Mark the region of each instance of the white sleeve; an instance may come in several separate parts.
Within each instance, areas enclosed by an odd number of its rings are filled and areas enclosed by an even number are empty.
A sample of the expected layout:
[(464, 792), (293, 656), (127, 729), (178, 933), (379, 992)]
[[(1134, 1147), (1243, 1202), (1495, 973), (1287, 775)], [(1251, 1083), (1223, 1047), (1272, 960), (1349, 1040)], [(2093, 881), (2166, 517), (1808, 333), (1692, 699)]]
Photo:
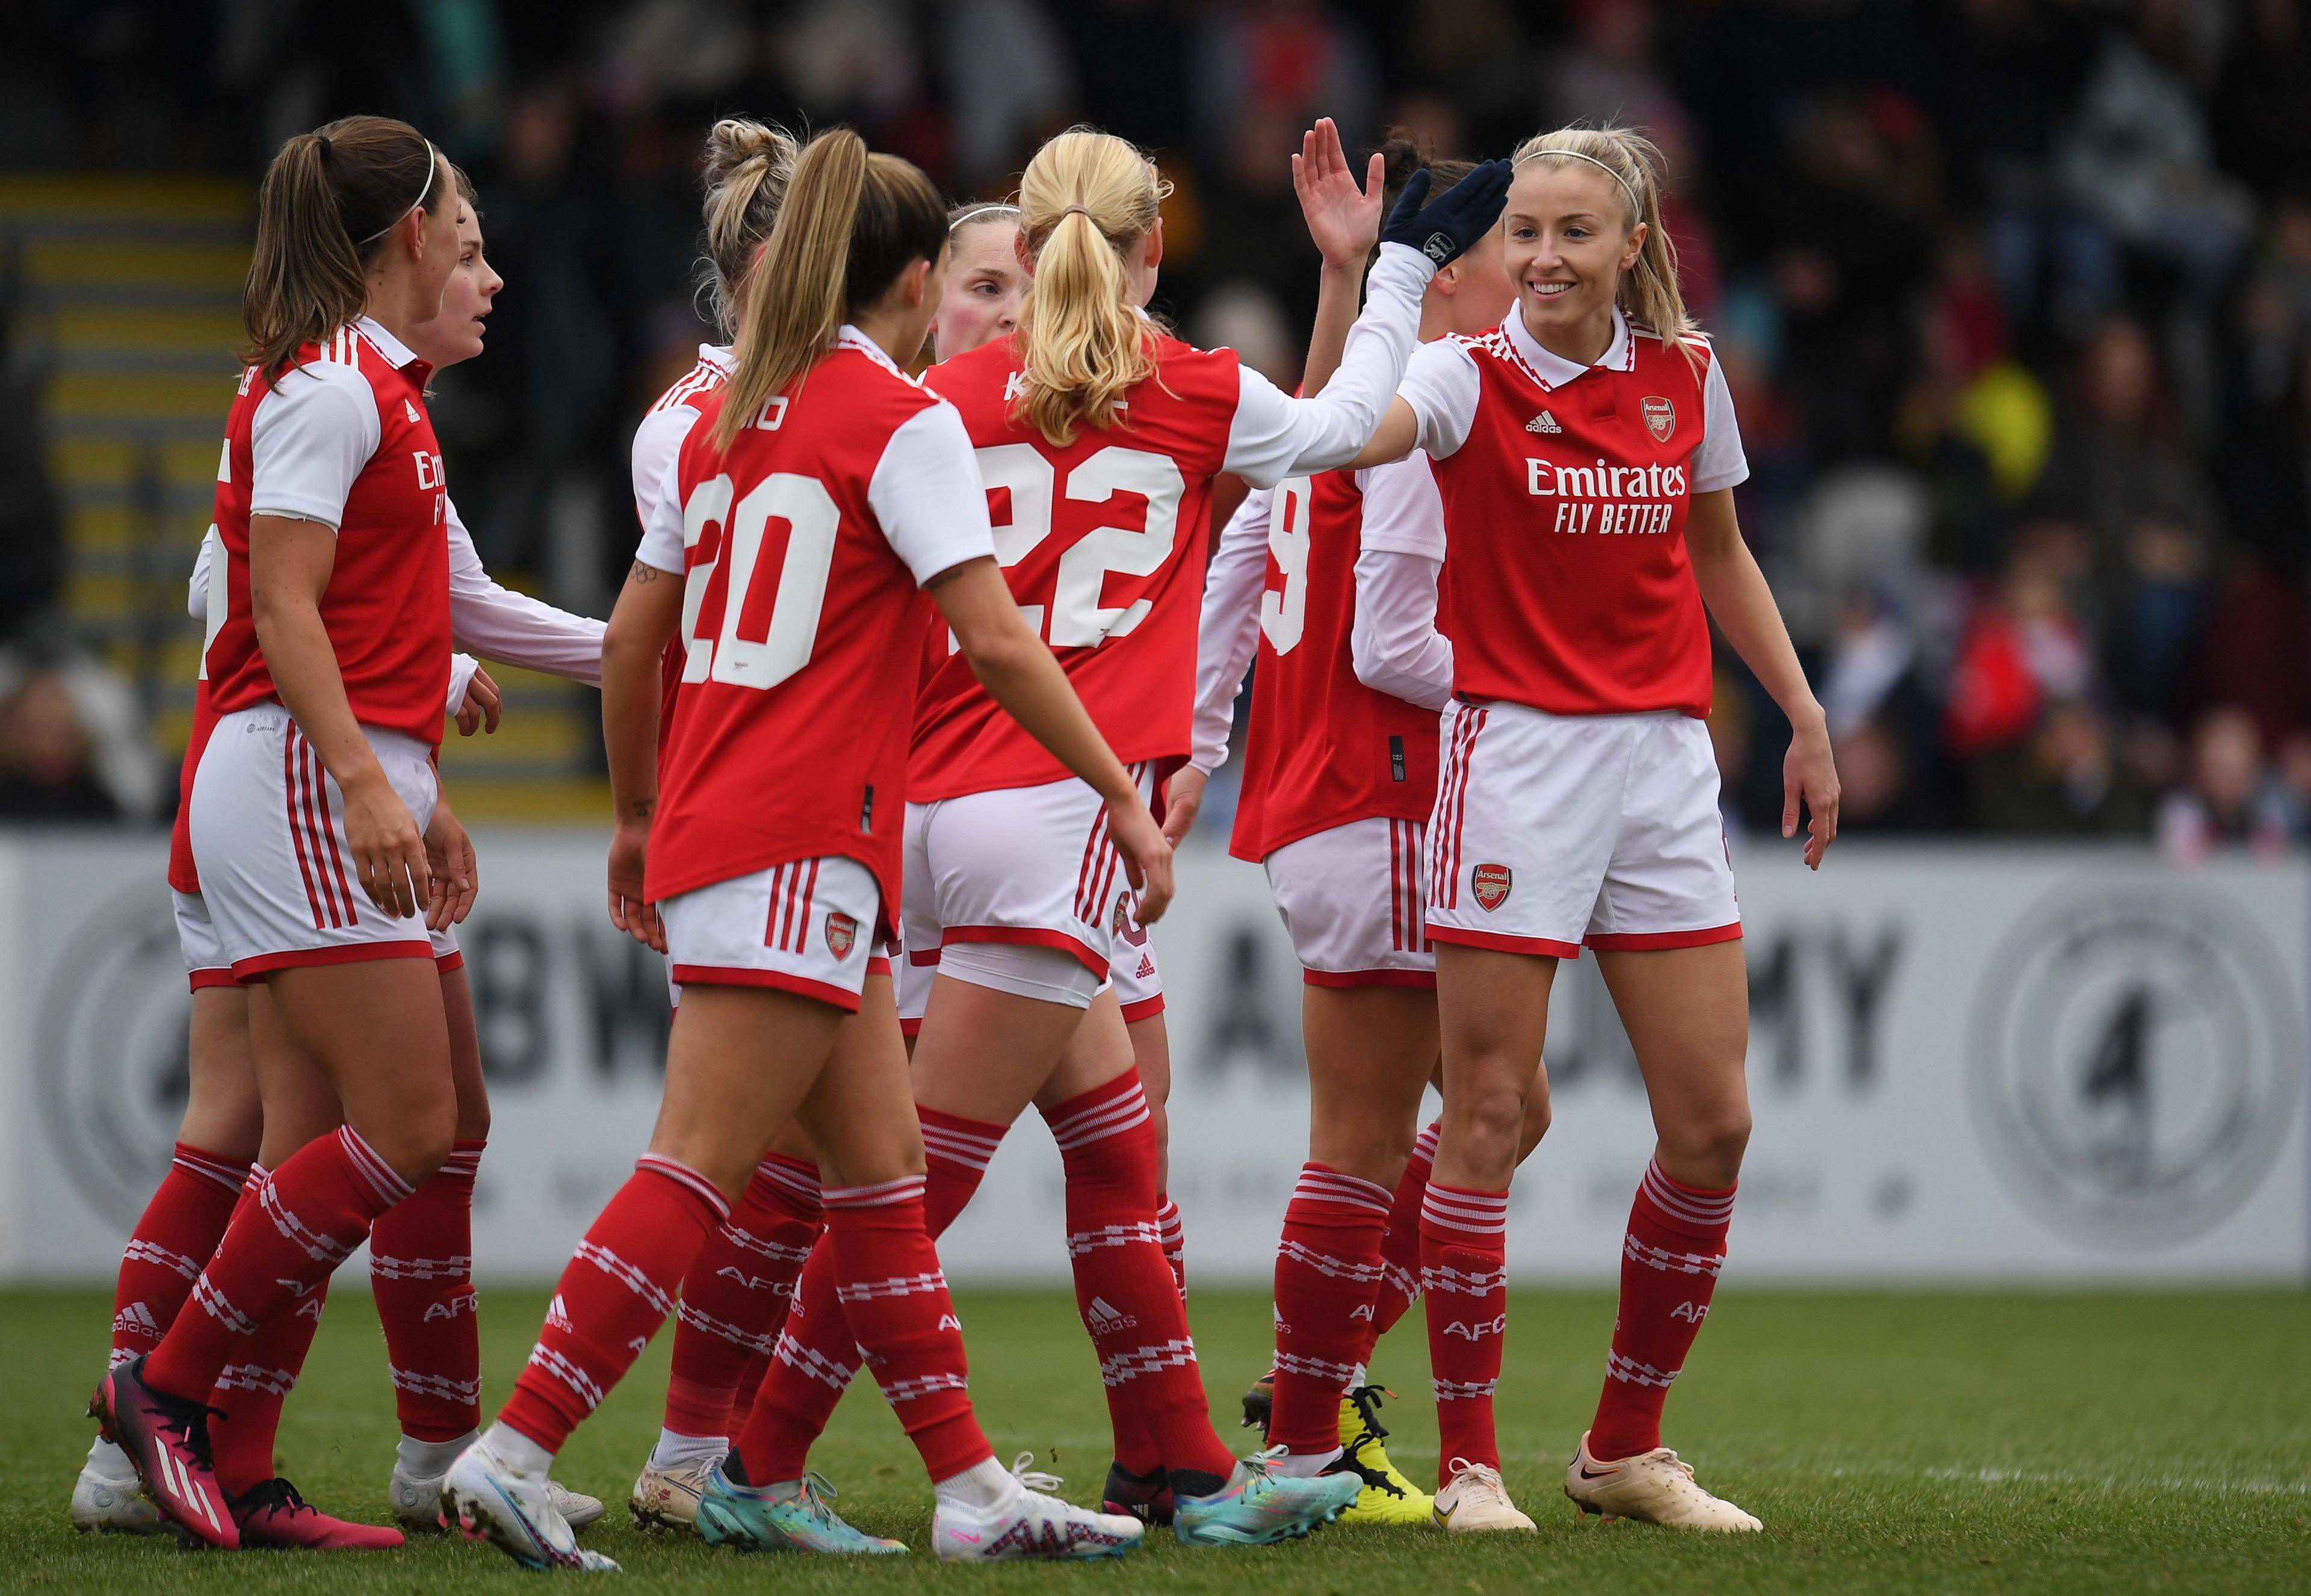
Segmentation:
[(680, 577), (686, 568), (683, 508), (679, 485), (679, 453), (666, 459), (662, 478), (642, 510), (642, 534), (635, 554), (636, 562)]
[(1359, 553), (1355, 568), (1356, 599), (1351, 637), (1352, 659), (1356, 676), (1365, 685), (1427, 709), (1442, 711), (1452, 695), (1453, 676), (1453, 649), (1436, 629), (1437, 583), (1441, 563), (1426, 555), (1366, 546)]
[(994, 548), (986, 490), (966, 429), (953, 405), (941, 400), (919, 412), (892, 433), (868, 487), (868, 500), (889, 544), (920, 584), (967, 560), (993, 557)]
[(1747, 480), (1749, 475), (1732, 402), (1721, 362), (1713, 348), (1704, 383), (1704, 436), (1689, 460), (1690, 493), (1700, 493), (1732, 487)]
[(671, 553), (671, 563), (665, 563), (668, 551), (654, 539), (653, 526), (660, 501), (676, 485), (674, 472), (683, 443), (699, 418), (699, 411), (676, 404), (648, 414), (638, 427), (630, 451), (631, 477), (638, 519), (643, 530), (642, 547), (636, 556), (641, 563), (679, 574), (683, 569), (678, 512), (674, 518), (676, 535)]
[(1375, 467), (1358, 474), (1363, 495), (1360, 548), (1415, 554), (1440, 563), (1446, 558), (1446, 537), (1442, 499), (1428, 457), (1417, 449), (1406, 458)]
[(1241, 390), (1223, 467), (1257, 486), (1271, 486), (1286, 477), (1339, 467), (1356, 457), (1375, 432), (1403, 375), (1417, 336), (1422, 296), (1436, 268), (1426, 257), (1404, 245), (1383, 245), (1367, 280), (1367, 301), (1348, 335), (1340, 366), (1320, 394), (1308, 398), (1292, 398), (1249, 367), (1240, 367)]
[(188, 586), (188, 614), (192, 619), (205, 620), (207, 614), (208, 592), (213, 566), (213, 549), (217, 540), (216, 529), (213, 525), (205, 534)]
[(1433, 458), (1445, 458), (1457, 451), (1466, 441), (1472, 428), (1479, 397), (1480, 381), (1474, 359), (1464, 346), (1450, 338), (1429, 343), (1412, 354), (1397, 396), (1406, 400), (1417, 417), (1417, 445)]
[(604, 623), (565, 611), (504, 588), (489, 577), (452, 501), (446, 510), (449, 544), (450, 615), (455, 640), (478, 653), (507, 664), (599, 686)]
[(461, 711), (471, 681), (480, 667), (480, 662), (470, 655), (463, 653), (453, 653), (451, 672), (449, 685), (446, 714), (453, 718)]
[(1266, 574), (1272, 491), (1263, 488), (1251, 491), (1225, 528), (1208, 567), (1199, 624), (1195, 711), (1192, 728), (1190, 763), (1208, 773), (1226, 762), (1235, 702), (1257, 645), (1260, 597)]
[(252, 473), (250, 513), (308, 520), (338, 530), (353, 484), (378, 449), (381, 433), (374, 395), (366, 379), (352, 366), (318, 360), (290, 371), (259, 404), (252, 419)]

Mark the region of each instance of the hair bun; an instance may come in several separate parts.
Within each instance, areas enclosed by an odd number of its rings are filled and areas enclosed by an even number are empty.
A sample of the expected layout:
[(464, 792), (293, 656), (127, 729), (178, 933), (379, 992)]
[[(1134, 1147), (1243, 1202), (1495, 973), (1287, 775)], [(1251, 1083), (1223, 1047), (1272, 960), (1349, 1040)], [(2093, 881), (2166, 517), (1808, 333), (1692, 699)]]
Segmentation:
[(1423, 153), (1408, 132), (1400, 128), (1394, 128), (1378, 150), (1384, 159), (1384, 187), (1391, 192), (1400, 191), (1426, 162)]
[(796, 142), (781, 129), (746, 118), (728, 118), (718, 121), (710, 131), (705, 146), (704, 178), (710, 188), (728, 179), (752, 161), (777, 164), (790, 162), (798, 151)]

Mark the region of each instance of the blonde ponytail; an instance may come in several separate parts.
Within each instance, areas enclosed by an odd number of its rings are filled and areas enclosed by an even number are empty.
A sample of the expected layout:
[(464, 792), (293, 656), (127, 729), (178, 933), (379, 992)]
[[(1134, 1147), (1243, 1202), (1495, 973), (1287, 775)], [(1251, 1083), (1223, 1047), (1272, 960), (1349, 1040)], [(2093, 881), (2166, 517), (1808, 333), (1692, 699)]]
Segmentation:
[(712, 318), (726, 340), (735, 337), (741, 289), (758, 249), (772, 231), (791, 178), (798, 149), (792, 136), (775, 126), (732, 117), (717, 122), (707, 137), (702, 165), (705, 250), (700, 288), (711, 305)]
[(758, 268), (746, 273), (736, 344), (737, 364), (723, 398), (713, 437), (716, 447), (727, 449), (748, 423), (829, 352), (844, 321), (879, 300), (912, 260), (937, 261), (946, 244), (946, 209), (929, 178), (903, 159), (869, 153), (857, 134), (839, 128), (815, 136), (798, 155)]
[(1080, 126), (1053, 137), (1038, 151), (1024, 174), (1019, 203), (1021, 234), (1036, 266), (1015, 334), (1023, 370), (1023, 387), (1015, 414), (1057, 447), (1071, 443), (1085, 425), (1103, 430), (1113, 425), (1116, 401), (1156, 372), (1155, 331), (1131, 299), (1125, 256), (1138, 240), (1154, 230), (1167, 188), (1148, 159), (1123, 139)]
[(1635, 129), (1609, 126), (1599, 128), (1568, 127), (1529, 139), (1514, 153), (1514, 164), (1521, 168), (1530, 161), (1544, 161), (1554, 167), (1581, 166), (1603, 167), (1626, 206), (1629, 232), (1641, 222), (1647, 231), (1636, 261), (1620, 278), (1615, 300), (1626, 317), (1668, 342), (1676, 341), (1698, 375), (1698, 356), (1684, 341), (1699, 331), (1681, 300), (1675, 246), (1661, 221), (1660, 171), (1664, 157), (1653, 143)]

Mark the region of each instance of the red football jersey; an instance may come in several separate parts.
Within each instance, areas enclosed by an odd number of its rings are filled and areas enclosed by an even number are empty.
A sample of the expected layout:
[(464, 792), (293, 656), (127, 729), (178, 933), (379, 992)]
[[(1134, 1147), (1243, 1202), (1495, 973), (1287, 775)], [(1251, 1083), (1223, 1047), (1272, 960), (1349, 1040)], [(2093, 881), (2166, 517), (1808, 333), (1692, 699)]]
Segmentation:
[(1356, 598), (1355, 574), (1365, 498), (1352, 470), (1288, 479), (1275, 489), (1269, 514), (1268, 558), (1240, 795), (1230, 847), (1234, 856), (1256, 861), (1290, 842), (1354, 821), (1379, 817), (1426, 821), (1433, 806), (1437, 778), (1439, 737), (1437, 713), (1366, 686), (1356, 676), (1351, 648)]
[[(732, 364), (728, 349), (702, 345), (699, 360), (685, 375), (669, 386), (650, 406), (638, 432), (632, 449), (638, 515), (646, 525), (650, 511), (641, 496), (655, 488), (664, 464), (675, 455), (689, 433), (696, 430), (697, 418), (709, 397), (725, 386)], [(669, 736), (689, 641), (679, 633), (668, 641), (662, 657), (662, 692), (658, 746), (662, 758)], [(668, 419), (668, 413), (678, 410), (693, 420)]]
[(674, 729), (660, 756), (660, 797), (648, 863), (647, 894), (653, 902), (797, 859), (830, 855), (852, 858), (876, 873), (889, 924), (897, 923), (909, 728), (929, 605), (919, 585), (953, 564), (993, 554), (968, 441), (952, 409), (909, 379), (851, 328), (836, 350), (768, 405), (725, 453), (711, 437), (727, 388), (706, 397), (678, 458), (679, 502), (658, 513), (679, 517), (685, 554), (685, 614), (694, 616)]
[[(1169, 337), (1158, 341), (1156, 375), (1129, 390), (1111, 429), (1085, 429), (1071, 445), (1059, 449), (1012, 415), (1020, 370), (1013, 339), (1003, 338), (930, 369), (924, 382), (958, 407), (976, 449), (1007, 581), (1030, 623), (1050, 645), (1095, 724), (1123, 763), (1178, 762), (1190, 751), (1198, 619), (1208, 554), (1207, 524), (1211, 478), (1223, 468), (1243, 382), (1234, 351), (1201, 352)], [(917, 801), (1062, 781), (1070, 773), (995, 704), (941, 631), (935, 635), (916, 714), (908, 797)]]
[[(424, 406), (423, 388), (431, 370), (364, 324), (343, 328), (325, 344), (301, 349), (299, 361), (349, 369), (362, 378), (367, 404), (374, 406), (377, 443), (353, 477), (343, 502), (333, 569), (318, 606), (356, 720), (439, 746), (451, 664), (446, 495), (440, 449)], [(245, 371), (230, 414), (214, 507), (223, 561), (210, 580), (223, 583), (226, 616), (205, 651), (211, 699), (218, 716), (279, 700), (257, 640), (249, 597), (249, 526), (256, 473), (252, 425), (272, 389), (253, 368)], [(336, 379), (292, 369), (278, 386)]]
[(1506, 327), (1479, 336), (1450, 339), (1473, 359), (1480, 388), (1466, 443), (1434, 461), (1449, 535), (1438, 625), (1453, 643), (1457, 696), (1509, 701), (1564, 716), (1674, 710), (1705, 718), (1712, 700), (1712, 654), (1708, 624), (1684, 542), (1695, 457), (1708, 432), (1704, 384), (1714, 354), (1704, 341), (1665, 341), (1631, 327), (1620, 354), (1552, 387)]

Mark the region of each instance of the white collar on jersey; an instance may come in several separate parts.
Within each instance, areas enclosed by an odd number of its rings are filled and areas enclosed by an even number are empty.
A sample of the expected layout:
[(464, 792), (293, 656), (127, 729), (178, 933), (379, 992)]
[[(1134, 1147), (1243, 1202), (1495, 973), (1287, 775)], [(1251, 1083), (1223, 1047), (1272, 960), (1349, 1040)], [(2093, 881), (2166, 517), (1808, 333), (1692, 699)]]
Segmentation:
[(397, 369), (407, 366), (418, 359), (414, 353), (371, 317), (364, 315), (355, 324), (356, 329), (385, 356), (392, 366)]
[(714, 367), (727, 376), (735, 371), (736, 364), (734, 349), (730, 347), (702, 344), (699, 347), (699, 355), (702, 362)]
[(853, 325), (842, 324), (834, 341), (836, 348), (850, 348), (866, 354), (903, 380), (913, 381), (900, 366), (894, 362), (881, 346)]
[[(1523, 324), (1520, 308), (1512, 308), (1503, 327), (1519, 357), (1551, 388), (1560, 388), (1578, 378), (1586, 368), (1552, 353), (1539, 344)], [(1630, 328), (1618, 305), (1612, 310), (1614, 334), (1607, 350), (1595, 365), (1600, 368), (1626, 371), (1633, 369), (1634, 351)]]

